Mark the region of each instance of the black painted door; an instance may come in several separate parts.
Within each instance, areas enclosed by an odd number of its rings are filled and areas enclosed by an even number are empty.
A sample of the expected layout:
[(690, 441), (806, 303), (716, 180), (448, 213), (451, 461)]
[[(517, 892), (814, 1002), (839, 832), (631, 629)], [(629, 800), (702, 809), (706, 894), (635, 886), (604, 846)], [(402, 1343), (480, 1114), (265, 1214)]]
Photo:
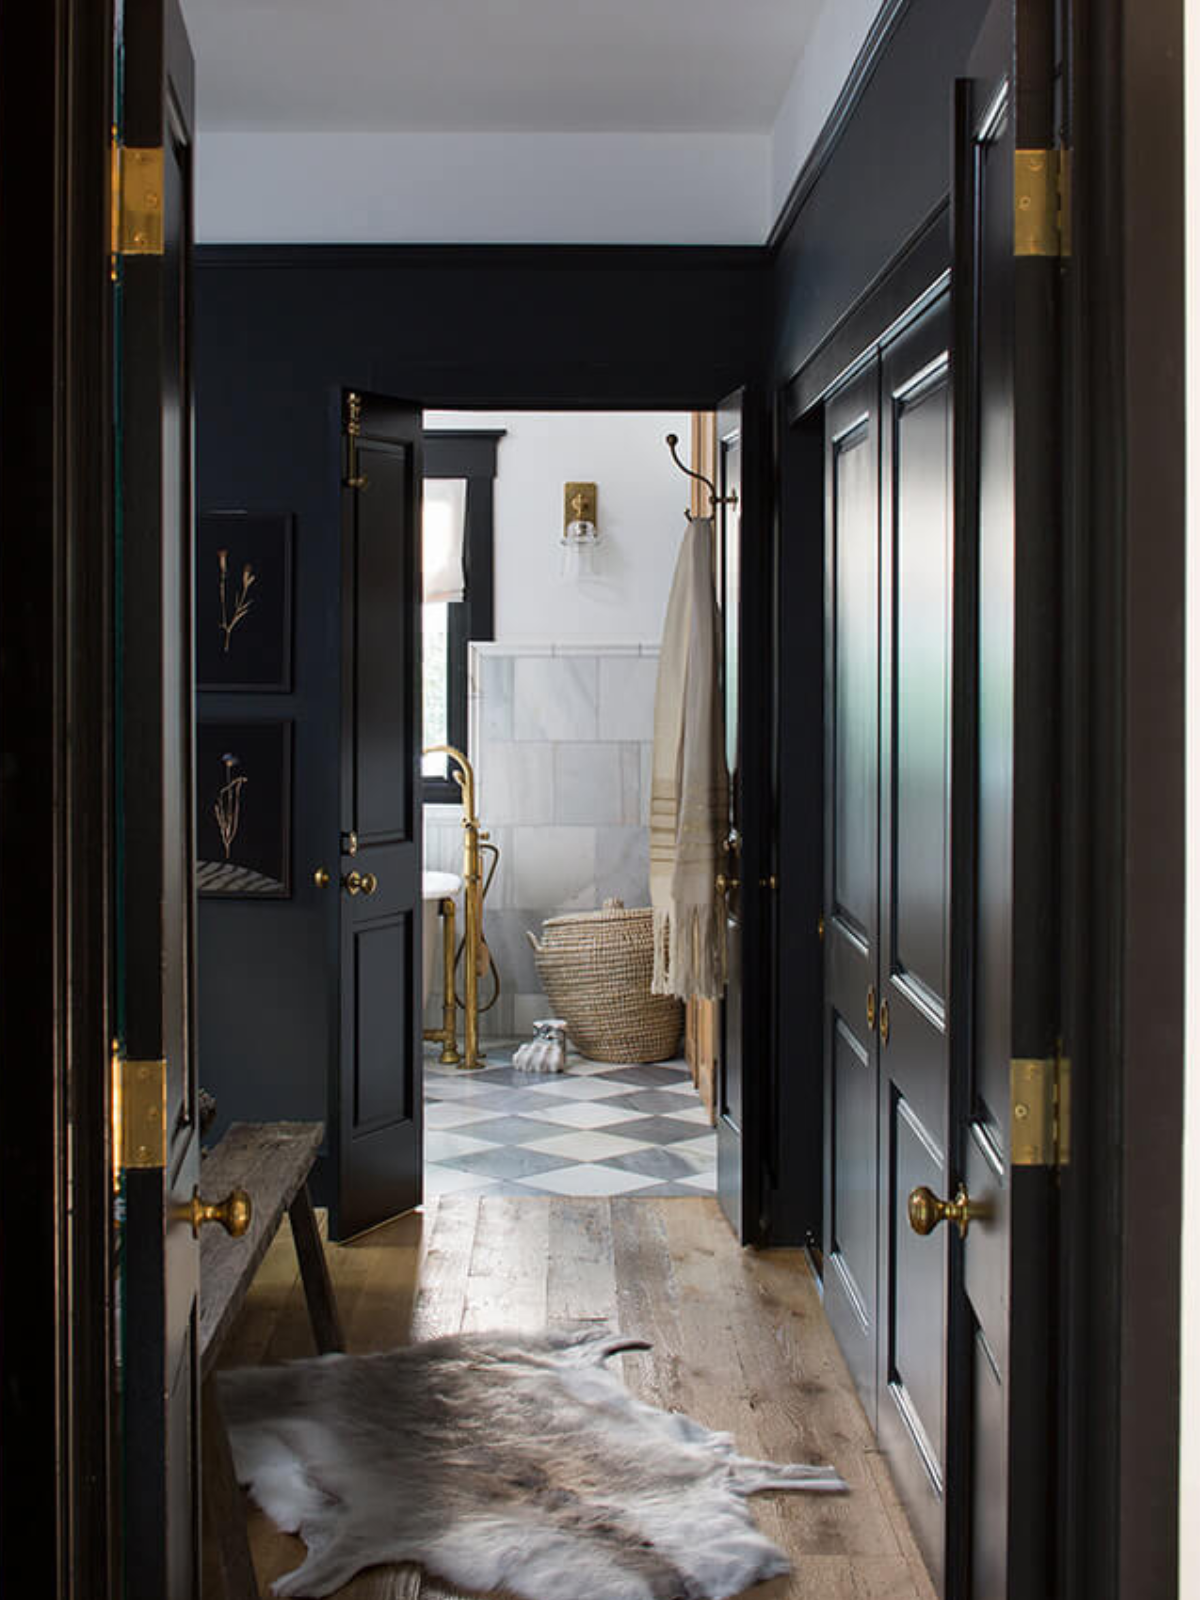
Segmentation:
[(119, 531), (119, 794), (118, 1009), (126, 1098), (144, 1087), (155, 1093), (154, 1111), (124, 1150), (121, 1288), (125, 1591), (130, 1600), (188, 1600), (198, 1594), (198, 1247), (184, 1211), (200, 1178), (194, 1044), (194, 831), (192, 789), (192, 426), (189, 311), (192, 190), (192, 59), (176, 0), (126, 0), (123, 36), (123, 98), (115, 115), (129, 184), (149, 190), (148, 212), (162, 214), (162, 250), (157, 249), (152, 221), (117, 261), (117, 523)]
[[(1053, 1360), (1051, 1313), (1057, 1187), (1051, 1130), (1058, 1029), (1055, 824), (1057, 632), (1054, 624), (1059, 562), (1057, 252), (1053, 239), (1016, 233), (1023, 211), (1037, 209), (1037, 166), (1054, 159), (1052, 33), (1044, 6), (1007, 2), (993, 6), (972, 59), (970, 79), (959, 85), (955, 188), (956, 416), (960, 470), (958, 608), (962, 614), (961, 739), (956, 740), (956, 863), (973, 858), (976, 868), (956, 906), (956, 977), (971, 1009), (956, 1040), (955, 1175), (980, 1211), (962, 1241), (960, 1334), (964, 1469), (962, 1593), (984, 1600), (1053, 1593), (1048, 1509), (1052, 1496)], [(1014, 175), (1032, 159), (1035, 171), (1029, 207), (1019, 206)], [(1052, 234), (1057, 199), (1051, 182), (1049, 216)]]
[(931, 1571), (944, 1580), (948, 1465), (949, 1244), (945, 1236), (920, 1240), (907, 1226), (908, 1195), (916, 1187), (941, 1195), (950, 1175), (950, 869), (954, 483), (949, 299), (945, 292), (915, 306), (900, 330), (883, 343), (826, 403), (826, 875), (824, 911), (826, 1123), (825, 1305)]
[(417, 407), (376, 395), (349, 392), (345, 397), (344, 476), (342, 494), (342, 682), (340, 871), (327, 888), (336, 901), (338, 983), (340, 1018), (337, 1081), (331, 1094), (336, 1184), (333, 1230), (342, 1239), (419, 1204), (422, 1198), (421, 833), (421, 563), (420, 559), (421, 415)]
[(879, 371), (875, 358), (828, 402), (825, 412), (826, 546), (825, 581), (825, 840), (823, 1029), (825, 1060), (825, 1307), (873, 1427), (877, 1422), (879, 1172), (877, 1022), (879, 950)]
[(761, 1130), (770, 1042), (760, 1031), (770, 1013), (770, 963), (765, 958), (764, 927), (772, 850), (770, 798), (773, 607), (769, 529), (759, 494), (763, 440), (755, 397), (743, 389), (723, 401), (717, 412), (717, 482), (719, 502), (715, 511), (715, 571), (721, 630), (720, 644), (729, 798), (726, 844), (718, 878), (726, 909), (727, 981), (721, 1012), (716, 1089), (719, 1201), (740, 1241), (757, 1242), (764, 1233)]
[(944, 295), (881, 352), (879, 846), (880, 877), (878, 1042), (880, 1139), (878, 1435), (929, 1568), (944, 1588), (947, 1487), (947, 1376), (950, 1240), (946, 1229), (932, 1239), (918, 1237), (907, 1224), (908, 1195), (921, 1185), (942, 1196), (950, 1176), (950, 867), (953, 514), (953, 414), (950, 369), (948, 296)]

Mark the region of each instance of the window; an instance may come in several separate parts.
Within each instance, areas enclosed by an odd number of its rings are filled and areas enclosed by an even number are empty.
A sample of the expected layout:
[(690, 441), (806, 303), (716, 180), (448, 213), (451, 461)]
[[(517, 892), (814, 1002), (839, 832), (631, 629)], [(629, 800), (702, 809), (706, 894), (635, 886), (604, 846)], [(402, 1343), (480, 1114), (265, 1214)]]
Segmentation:
[[(450, 744), (466, 752), (468, 741), (468, 643), (493, 638), (493, 484), (496, 468), (496, 446), (504, 430), (440, 431), (424, 435), (424, 475), (426, 480), (462, 480), (465, 484), (463, 548), (464, 597), (461, 601), (431, 600), (423, 605), (423, 668), (424, 746)], [(423, 793), (425, 802), (458, 802), (461, 792), (451, 776), (446, 757), (425, 756)], [(426, 540), (439, 537), (437, 528), (427, 525)]]

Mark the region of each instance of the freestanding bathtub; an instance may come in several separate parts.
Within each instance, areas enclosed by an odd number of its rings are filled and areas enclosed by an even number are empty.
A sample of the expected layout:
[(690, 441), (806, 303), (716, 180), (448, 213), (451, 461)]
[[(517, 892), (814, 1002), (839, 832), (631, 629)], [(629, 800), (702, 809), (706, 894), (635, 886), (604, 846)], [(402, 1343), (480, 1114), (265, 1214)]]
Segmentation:
[(440, 925), (439, 905), (442, 900), (456, 896), (462, 885), (461, 877), (452, 873), (426, 870), (423, 874), (422, 894), (423, 902), (423, 1008), (429, 997), (434, 971), (440, 967), (439, 955), (440, 943), (439, 933)]

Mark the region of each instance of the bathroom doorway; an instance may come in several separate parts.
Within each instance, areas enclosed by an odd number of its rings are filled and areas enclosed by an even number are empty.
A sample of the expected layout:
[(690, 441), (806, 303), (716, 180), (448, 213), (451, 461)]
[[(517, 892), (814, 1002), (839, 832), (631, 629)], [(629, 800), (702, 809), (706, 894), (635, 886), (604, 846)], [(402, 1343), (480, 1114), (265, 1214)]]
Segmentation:
[[(665, 442), (672, 435), (690, 465), (694, 436), (715, 436), (715, 416), (673, 412), (437, 410), (425, 412), (425, 743), (424, 866), (425, 1196), (694, 1196), (717, 1192), (717, 1136), (712, 1063), (689, 1059), (685, 1008), (648, 994), (652, 958), (649, 830), (655, 699), (664, 616), (689, 512), (701, 509)], [(530, 1071), (512, 1061), (537, 1028), (566, 1009), (571, 1029), (562, 1071)], [(482, 945), (477, 964), (478, 1039), (473, 1034), (463, 880), (480, 877)], [(625, 964), (615, 982), (605, 972), (610, 947)], [(455, 950), (454, 1002), (445, 980), (447, 949)], [(567, 949), (592, 951), (575, 970)], [(727, 574), (719, 572), (713, 599), (724, 598)], [(555, 1065), (552, 1030), (551, 1043), (539, 1065)]]

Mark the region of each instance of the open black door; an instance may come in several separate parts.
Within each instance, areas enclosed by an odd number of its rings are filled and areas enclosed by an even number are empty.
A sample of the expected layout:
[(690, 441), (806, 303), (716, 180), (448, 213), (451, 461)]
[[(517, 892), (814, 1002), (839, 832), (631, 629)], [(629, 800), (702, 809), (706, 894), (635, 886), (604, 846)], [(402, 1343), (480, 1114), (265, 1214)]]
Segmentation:
[(961, 1541), (953, 1556), (954, 1592), (984, 1600), (1055, 1593), (1052, 1563), (1055, 1228), (1067, 1089), (1059, 1051), (1056, 790), (1061, 504), (1057, 473), (1060, 434), (1058, 366), (1059, 194), (1054, 103), (1052, 11), (1034, 0), (995, 0), (957, 96), (955, 203), (956, 661), (954, 986), (958, 996), (952, 1030), (956, 1211), (952, 1253), (952, 1404), (958, 1411), (961, 1499), (950, 1527)]
[(336, 966), (340, 1019), (336, 1083), (331, 1086), (336, 1187), (332, 1221), (334, 1236), (345, 1238), (419, 1204), (422, 1198), (421, 831), (421, 415), (418, 407), (383, 397), (351, 391), (344, 398), (344, 469), (342, 495), (342, 683), (340, 868), (326, 892), (336, 896)]
[(750, 392), (741, 389), (721, 402), (717, 415), (716, 581), (722, 620), (722, 664), (730, 811), (723, 868), (718, 879), (727, 911), (727, 985), (721, 1012), (716, 1090), (719, 1201), (737, 1236), (743, 1243), (761, 1242), (767, 1224), (763, 1211), (762, 1133), (771, 1042), (766, 1033), (772, 1011), (769, 989), (772, 964), (767, 954), (770, 901), (773, 889), (771, 708), (772, 704), (773, 596), (770, 527), (762, 494), (765, 424)]
[(194, 973), (192, 745), (192, 427), (189, 341), (192, 189), (192, 59), (176, 0), (126, 0), (116, 125), (121, 145), (121, 235), (114, 261), (117, 314), (118, 742), (117, 992), (123, 1224), (120, 1375), (124, 1446), (125, 1595), (131, 1600), (188, 1600), (198, 1594), (198, 1247), (187, 1211), (200, 1177), (194, 1049)]

